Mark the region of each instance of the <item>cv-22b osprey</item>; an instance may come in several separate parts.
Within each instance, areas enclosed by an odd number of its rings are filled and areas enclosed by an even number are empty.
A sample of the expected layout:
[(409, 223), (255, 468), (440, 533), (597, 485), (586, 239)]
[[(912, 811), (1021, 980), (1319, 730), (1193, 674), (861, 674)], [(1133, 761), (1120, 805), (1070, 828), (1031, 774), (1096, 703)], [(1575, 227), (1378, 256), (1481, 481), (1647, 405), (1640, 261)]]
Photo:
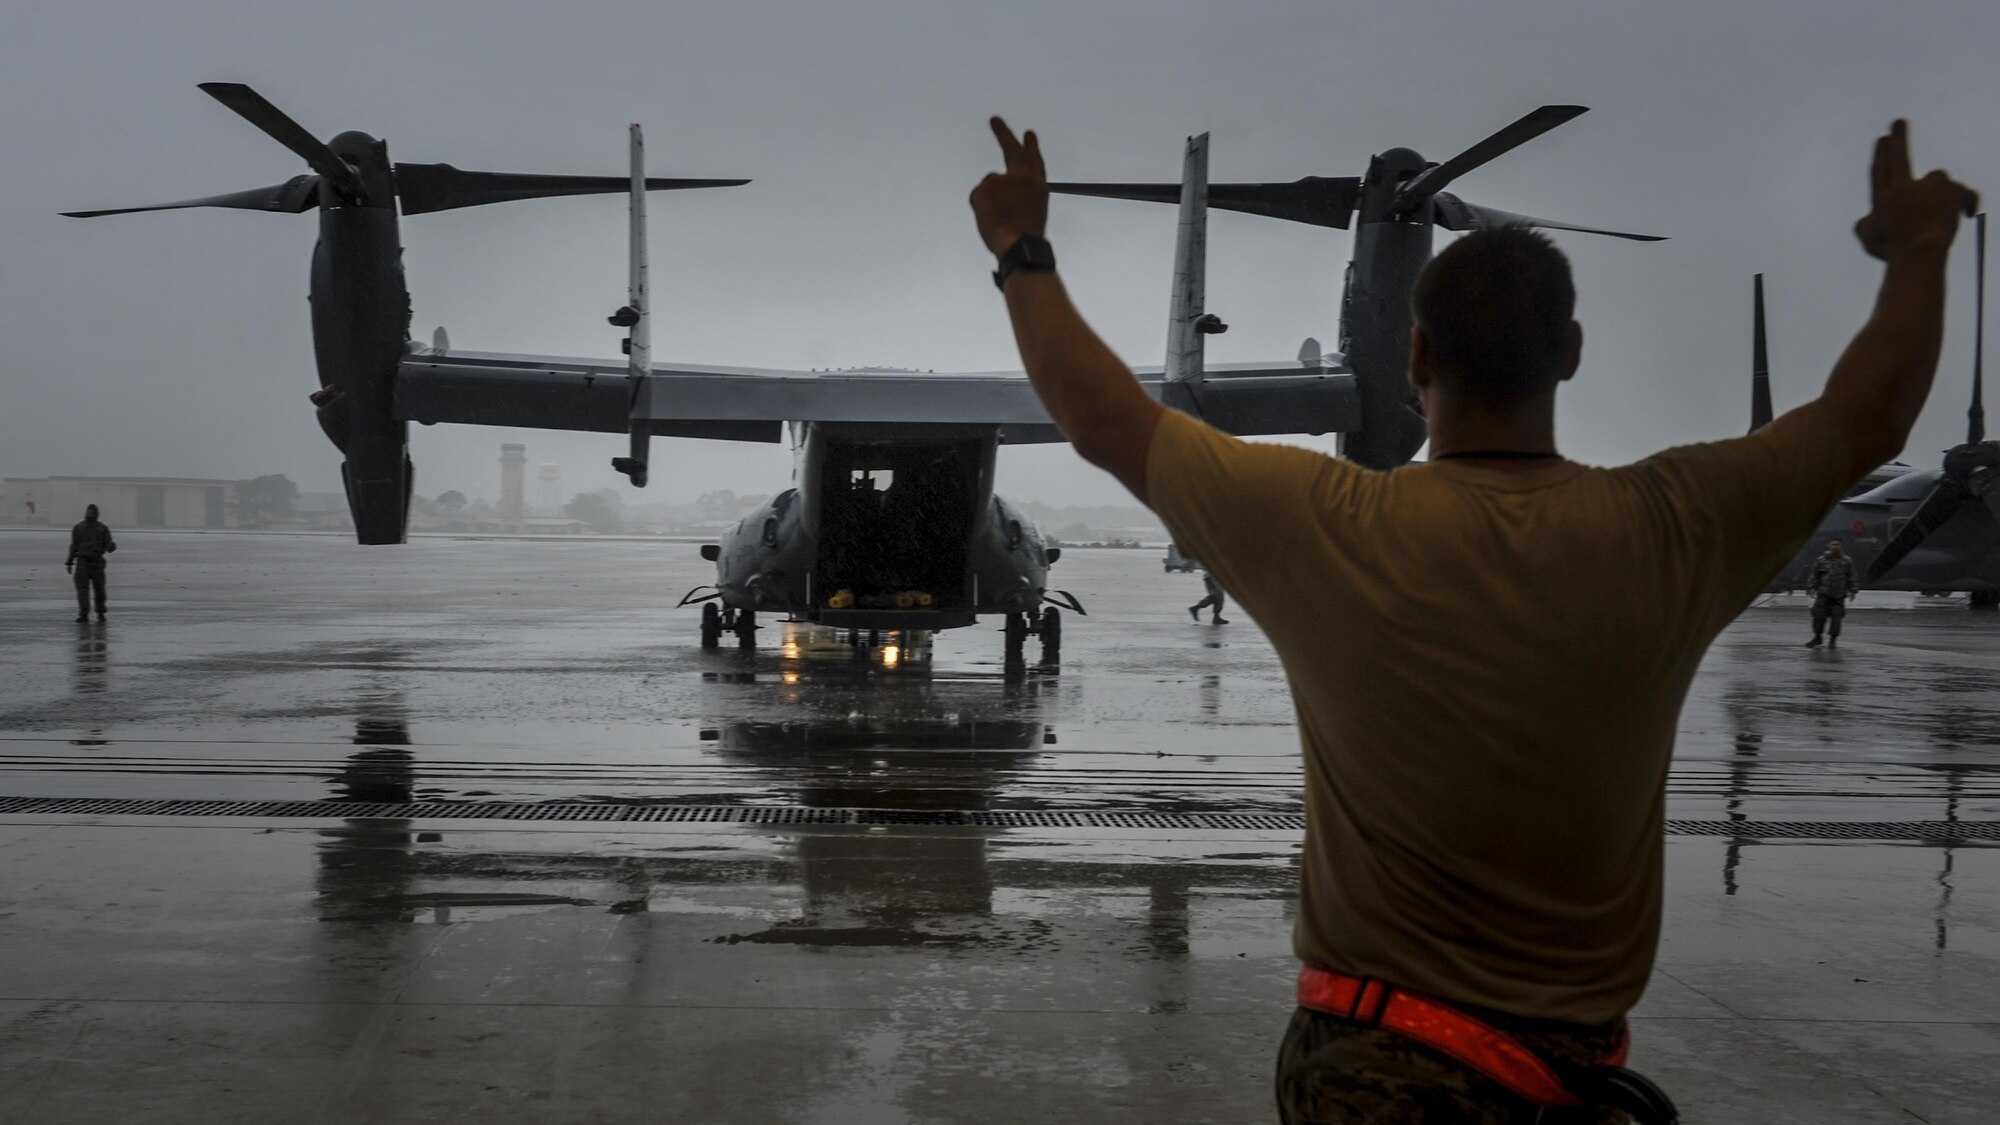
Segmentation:
[[(1975, 227), (1975, 335), (1972, 391), (1966, 441), (1946, 451), (1938, 468), (1918, 469), (1898, 463), (1872, 469), (1822, 520), (1815, 535), (1767, 588), (1772, 593), (1809, 587), (1812, 567), (1829, 540), (1840, 539), (1856, 566), (1864, 589), (1930, 593), (1967, 592), (1971, 609), (2000, 609), (2000, 441), (1986, 440), (1982, 394), (1985, 232), (1985, 214), (1980, 214)], [(1752, 433), (1772, 419), (1762, 279), (1758, 274), (1754, 288)]]
[[(1031, 520), (992, 491), (999, 445), (1063, 441), (1023, 375), (783, 371), (651, 362), (645, 248), (645, 192), (748, 182), (647, 179), (636, 125), (630, 178), (525, 176), (390, 162), (384, 141), (352, 131), (323, 144), (247, 86), (211, 82), (201, 88), (308, 162), (315, 172), (272, 187), (152, 207), (71, 213), (80, 216), (202, 206), (298, 213), (317, 207), (321, 226), (310, 279), (319, 388), (312, 396), (322, 428), (344, 455), (343, 479), (360, 543), (403, 543), (413, 479), (406, 424), (446, 422), (628, 434), (629, 453), (612, 461), (637, 487), (646, 485), (652, 436), (793, 443), (796, 482), (703, 551), (718, 571), (703, 606), (702, 643), (713, 647), (726, 631), (753, 645), (758, 612), (779, 612), (860, 635), (896, 630), (934, 630), (970, 625), (981, 615), (1003, 615), (1010, 663), (1036, 634), (1049, 661), (1059, 647), (1060, 605), (1081, 608), (1047, 581), (1059, 551), (1044, 545)], [(1547, 106), (1442, 166), (1425, 166), (1406, 150), (1391, 150), (1346, 191), (1349, 211), (1360, 198), (1364, 222), (1351, 272), (1342, 339), (1371, 362), (1351, 370), (1309, 345), (1295, 361), (1219, 367), (1203, 364), (1202, 339), (1227, 327), (1203, 309), (1207, 206), (1235, 206), (1235, 196), (1209, 197), (1206, 136), (1189, 139), (1177, 196), (1181, 206), (1167, 365), (1136, 374), (1157, 399), (1238, 435), (1343, 433), (1355, 458), (1385, 467), (1405, 461), (1421, 442), (1421, 419), (1413, 442), (1404, 391), (1386, 392), (1384, 373), (1407, 349), (1409, 284), (1428, 249), (1431, 220), (1455, 230), (1519, 218), (1444, 199), (1435, 190), (1456, 175), (1583, 110)], [(517, 199), (626, 190), (632, 195), (629, 299), (610, 319), (628, 332), (625, 361), (465, 352), (409, 339), (410, 303), (401, 262), (398, 210), (404, 215)]]

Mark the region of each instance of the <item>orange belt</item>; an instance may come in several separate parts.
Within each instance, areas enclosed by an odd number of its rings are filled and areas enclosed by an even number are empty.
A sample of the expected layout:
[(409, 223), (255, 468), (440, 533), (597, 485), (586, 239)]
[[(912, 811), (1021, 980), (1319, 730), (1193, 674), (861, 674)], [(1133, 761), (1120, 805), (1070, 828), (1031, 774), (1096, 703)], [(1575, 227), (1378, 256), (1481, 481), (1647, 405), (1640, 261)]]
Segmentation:
[[(1297, 990), (1299, 1006), (1322, 1013), (1379, 1026), (1441, 1052), (1538, 1105), (1550, 1107), (1583, 1105), (1549, 1064), (1507, 1033), (1440, 1001), (1374, 979), (1353, 976), (1308, 965), (1300, 969)], [(1629, 1030), (1615, 1049), (1598, 1063), (1622, 1067), (1629, 1051)]]

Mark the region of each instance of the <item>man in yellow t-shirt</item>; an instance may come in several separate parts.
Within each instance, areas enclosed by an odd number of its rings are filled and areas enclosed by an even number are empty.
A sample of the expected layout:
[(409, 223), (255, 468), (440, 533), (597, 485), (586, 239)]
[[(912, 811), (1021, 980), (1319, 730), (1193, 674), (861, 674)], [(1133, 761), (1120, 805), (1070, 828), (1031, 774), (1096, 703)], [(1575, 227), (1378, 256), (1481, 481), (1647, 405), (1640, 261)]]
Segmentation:
[[(1200, 559), (1268, 634), (1287, 671), (1300, 727), (1308, 820), (1295, 942), (1307, 982), (1346, 982), (1374, 1001), (1434, 1013), (1457, 1029), (1483, 1029), (1565, 1069), (1615, 1056), (1654, 959), (1661, 918), (1664, 784), (1683, 695), (1708, 644), (1785, 564), (1851, 482), (1900, 451), (1928, 392), (1941, 344), (1945, 260), (1972, 193), (1939, 172), (1912, 178), (1903, 122), (1875, 145), (1871, 212), (1855, 228), (1866, 251), (1887, 265), (1875, 311), (1836, 365), (1821, 396), (1743, 439), (1680, 447), (1619, 469), (1588, 468), (1555, 453), (1554, 394), (1578, 369), (1582, 343), (1567, 260), (1540, 234), (1514, 227), (1468, 234), (1435, 257), (1416, 282), (1410, 375), (1430, 422), (1431, 462), (1381, 473), (1301, 448), (1243, 442), (1155, 402), (1074, 310), (1056, 273), (1017, 248), (1003, 287), (1027, 372), (1052, 417), (1086, 460), (1110, 472), (1160, 515), (1181, 549)], [(1617, 1120), (1589, 1107), (1550, 1113), (1452, 1051), (1380, 1021), (1300, 1007), (1279, 1054), (1280, 1118), (1298, 1122)], [(997, 256), (1045, 230), (1047, 179), (1034, 133), (1019, 140), (995, 118), (1007, 171), (987, 176), (971, 197), (981, 236)]]

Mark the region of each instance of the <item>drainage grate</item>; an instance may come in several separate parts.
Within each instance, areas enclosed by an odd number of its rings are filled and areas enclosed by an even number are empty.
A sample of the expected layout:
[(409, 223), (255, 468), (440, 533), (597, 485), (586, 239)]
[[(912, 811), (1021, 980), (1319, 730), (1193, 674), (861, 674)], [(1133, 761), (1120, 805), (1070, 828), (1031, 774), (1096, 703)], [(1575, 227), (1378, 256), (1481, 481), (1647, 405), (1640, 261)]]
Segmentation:
[[(826, 808), (780, 805), (652, 805), (600, 803), (249, 801), (90, 798), (0, 797), (0, 815), (174, 816), (345, 819), (555, 821), (767, 825), (845, 825), (1041, 829), (1045, 828), (1303, 832), (1303, 814), (1266, 812), (1160, 812), (1144, 810), (914, 810), (867, 808)], [(1665, 822), (1671, 835), (1751, 838), (1952, 841), (2000, 841), (2000, 821), (1917, 821), (1879, 822), (1682, 820)]]
[(1923, 840), (1927, 841), (2000, 840), (2000, 822), (1928, 821), (1881, 822), (1668, 820), (1668, 834), (1681, 835), (1775, 839), (1787, 838), (1807, 839)]

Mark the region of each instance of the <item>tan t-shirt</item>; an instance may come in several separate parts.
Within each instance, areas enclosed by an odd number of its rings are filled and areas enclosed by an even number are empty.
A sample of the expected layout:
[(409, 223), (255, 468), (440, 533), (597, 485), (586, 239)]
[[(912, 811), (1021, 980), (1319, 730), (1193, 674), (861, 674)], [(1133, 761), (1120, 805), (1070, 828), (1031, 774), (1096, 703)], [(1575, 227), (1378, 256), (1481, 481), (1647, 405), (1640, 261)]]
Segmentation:
[(1308, 449), (1242, 441), (1168, 410), (1150, 447), (1150, 501), (1185, 554), (1199, 558), (1270, 637), (1287, 671), (1300, 726), (1308, 820), (1295, 951), (1305, 961), (1520, 1015), (1595, 1023), (1621, 1016), (1643, 992), (1658, 940), (1662, 890), (1664, 786), (1681, 702), (1707, 645), (1789, 560), (1850, 482), (1849, 457), (1837, 422), (1816, 403), (1791, 412), (1747, 438), (1675, 448), (1630, 466), (1602, 470), (1564, 461), (1513, 471), (1448, 460), (1377, 473)]

